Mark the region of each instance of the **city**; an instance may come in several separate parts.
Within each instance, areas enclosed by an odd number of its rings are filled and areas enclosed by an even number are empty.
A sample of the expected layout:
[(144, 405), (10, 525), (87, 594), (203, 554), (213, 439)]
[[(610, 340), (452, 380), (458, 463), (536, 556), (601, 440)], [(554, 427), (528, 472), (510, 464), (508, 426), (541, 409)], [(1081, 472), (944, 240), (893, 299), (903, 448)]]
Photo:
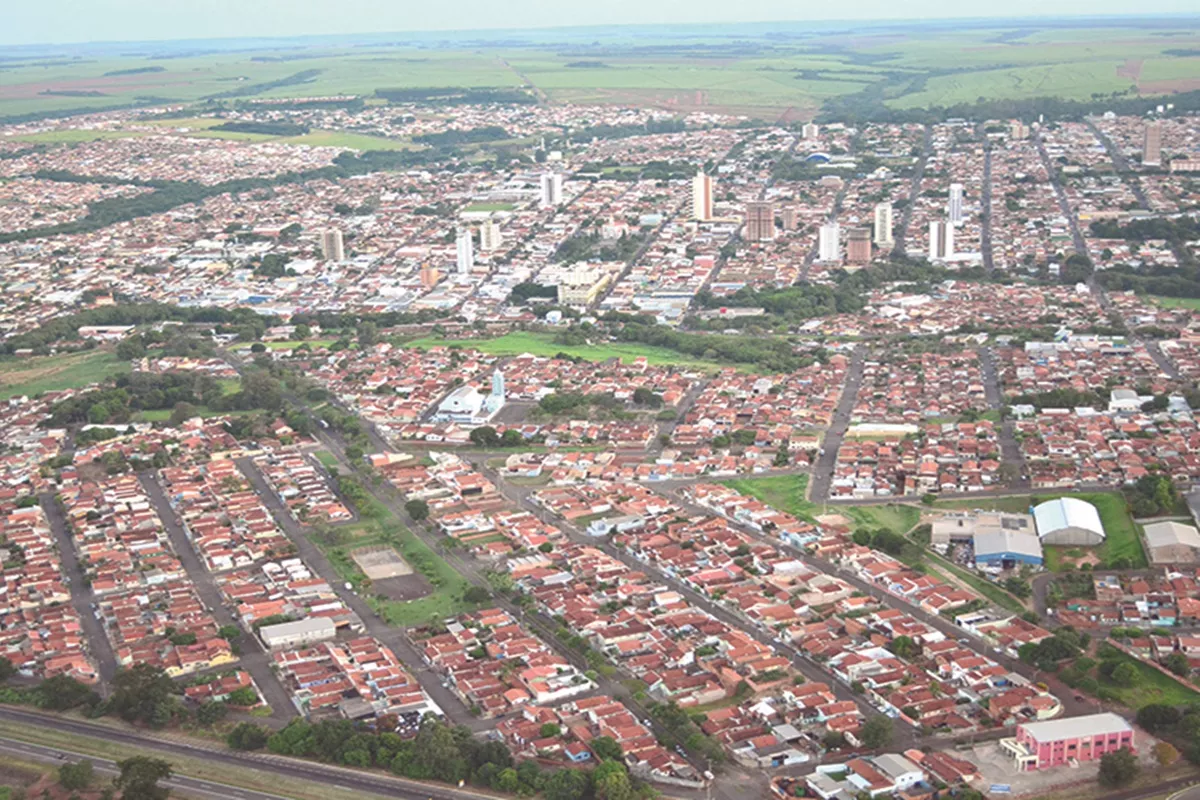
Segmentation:
[[(144, 49), (81, 38), (79, 45), (0, 44), (0, 579), (0, 797), (446, 798), (539, 796), (554, 800), (677, 798), (1195, 798), (1200, 776), (1200, 53), (1196, 18), (1156, 17), (1135, 30), (1065, 16), (1059, 24), (971, 23), (963, 35), (1004, 53), (980, 56), (986, 72), (1056, 41), (1064, 59), (1043, 69), (1077, 68), (1076, 39), (1123, 55), (1115, 68), (1133, 90), (1087, 91), (1090, 85), (958, 97), (937, 81), (978, 77), (904, 59), (945, 45), (939, 29), (863, 26), (887, 53), (820, 25), (797, 49), (743, 30), (750, 55), (725, 53), (731, 39), (697, 33), (696, 53), (655, 52), (666, 69), (722, 57), (847, 70), (900, 59), (878, 83), (813, 101), (818, 67), (802, 67), (784, 99), (646, 98), (603, 88), (645, 55), (613, 33), (595, 40), (485, 44), (516, 84), (491, 83), (462, 42), (356, 43), (384, 61), (405, 52), (423, 77), (383, 74), (368, 92), (330, 65), (274, 79), (281, 60), (337, 60), (319, 45)], [(570, 82), (533, 56), (572, 60)], [(193, 97), (191, 82), (235, 85)]]

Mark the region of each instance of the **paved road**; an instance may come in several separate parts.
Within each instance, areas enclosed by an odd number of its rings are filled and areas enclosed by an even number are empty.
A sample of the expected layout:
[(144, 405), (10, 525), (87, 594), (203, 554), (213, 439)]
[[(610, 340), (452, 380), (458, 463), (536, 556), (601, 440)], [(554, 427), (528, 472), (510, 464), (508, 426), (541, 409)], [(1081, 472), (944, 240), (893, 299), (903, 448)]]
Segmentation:
[(1088, 250), (1076, 216), (1071, 207), (1069, 199), (1062, 184), (1059, 179), (1057, 169), (1051, 160), (1045, 147), (1045, 143), (1037, 129), (1033, 129), (1030, 134), (1038, 149), (1043, 165), (1047, 172), (1049, 180), (1057, 196), (1061, 213), (1068, 221), (1072, 235), (1075, 251), (1082, 255), (1088, 256)]
[(460, 699), (442, 684), (439, 676), (428, 668), (423, 660), (401, 629), (392, 626), (374, 612), (363, 598), (353, 591), (346, 589), (336, 570), (320, 548), (311, 542), (304, 527), (299, 524), (271, 489), (260, 471), (251, 458), (241, 458), (234, 461), (263, 501), (280, 527), (294, 543), (301, 558), (325, 580), (344, 603), (360, 617), (368, 633), (388, 646), (405, 663), (426, 692), (442, 709), (451, 721), (479, 731), (491, 726), (470, 714)]
[[(50, 763), (57, 766), (86, 759), (91, 761), (96, 774), (105, 777), (116, 777), (120, 771), (113, 761), (60, 748), (53, 748), (0, 737), (0, 752), (23, 759)], [(165, 787), (182, 792), (189, 796), (210, 797), (219, 800), (287, 800), (283, 796), (254, 791), (226, 784), (182, 776), (175, 776), (160, 783)], [(93, 786), (99, 786), (101, 782), (96, 780)]]
[(1142, 209), (1148, 211), (1152, 209), (1138, 179), (1133, 173), (1122, 151), (1114, 145), (1110, 138), (1095, 125), (1092, 119), (1085, 117), (1084, 122), (1105, 148), (1122, 180), (1131, 190)]
[[(161, 484), (155, 474), (142, 473), (137, 476), (166, 528), (171, 544), (201, 600), (221, 626), (232, 625), (241, 628), (234, 614), (225, 603), (225, 599), (211, 574), (207, 569), (193, 547), (180, 519), (171, 505)], [(297, 715), (289, 693), (283, 686), (271, 667), (271, 660), (258, 638), (252, 634), (244, 634), (240, 641), (242, 652), (239, 658), (239, 666), (251, 674), (265, 701), (272, 710), (271, 719), (280, 726)]]
[(902, 216), (898, 234), (894, 236), (893, 254), (900, 256), (906, 256), (908, 232), (915, 208), (915, 199), (920, 193), (924, 175), (932, 147), (932, 128), (929, 124), (924, 129), (922, 148), (910, 185), (908, 200)]
[(857, 347), (853, 353), (848, 369), (846, 382), (831, 424), (825, 433), (821, 445), (821, 450), (813, 470), (813, 476), (809, 486), (809, 498), (814, 502), (823, 502), (828, 498), (837, 461), (837, 455), (848, 427), (862, 381), (866, 355), (864, 347)]
[[(1004, 407), (1004, 400), (996, 365), (994, 352), (989, 348), (980, 348), (979, 355), (982, 375), (984, 380), (986, 398), (990, 409), (998, 411)], [(1002, 462), (1016, 465), (1019, 469), (1021, 477), (1026, 474), (1025, 458), (1015, 437), (1015, 429), (1012, 420), (1006, 419), (1001, 422), (998, 436), (1001, 449)], [(1026, 491), (1031, 487), (1027, 478), (1020, 477), (1007, 485), (1008, 489)]]
[[(989, 139), (983, 133), (983, 141), (985, 149), (983, 172), (981, 200), (981, 249), (984, 267), (990, 272), (995, 269), (992, 233), (992, 170), (993, 148)], [(983, 126), (981, 122), (980, 127), (981, 134)]]
[(56, 541), (65, 576), (69, 583), (72, 606), (80, 619), (89, 651), (97, 663), (100, 682), (97, 690), (106, 695), (110, 682), (118, 670), (116, 658), (103, 624), (96, 617), (92, 606), (96, 596), (84, 579), (85, 575), (76, 552), (68, 523), (61, 507), (52, 493), (45, 493), (39, 496), (39, 502), (48, 519)]
[[(367, 772), (261, 753), (245, 753), (227, 750), (216, 744), (184, 742), (134, 730), (103, 726), (79, 720), (9, 707), (0, 707), (0, 720), (32, 727), (47, 728), (136, 747), (141, 753), (170, 760), (172, 756), (196, 758), (219, 764), (247, 768), (266, 773), (307, 780), (344, 789), (409, 800), (491, 800), (491, 796), (453, 787), (408, 780), (391, 776), (381, 772)], [(238, 789), (249, 800), (253, 800), (250, 791)], [(222, 797), (240, 797), (235, 793), (227, 791)], [(264, 800), (273, 796), (258, 794)]]

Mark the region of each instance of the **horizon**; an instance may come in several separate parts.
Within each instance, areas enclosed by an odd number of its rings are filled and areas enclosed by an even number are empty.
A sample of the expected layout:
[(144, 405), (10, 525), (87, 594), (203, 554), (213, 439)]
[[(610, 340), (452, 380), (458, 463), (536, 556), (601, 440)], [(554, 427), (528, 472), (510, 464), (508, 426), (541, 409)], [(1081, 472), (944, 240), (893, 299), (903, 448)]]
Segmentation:
[[(513, 24), (482, 24), (476, 28), (433, 24), (333, 30), (316, 30), (316, 20), (305, 21), (317, 8), (311, 7), (291, 21), (286, 30), (262, 30), (266, 21), (252, 18), (245, 26), (255, 30), (227, 31), (204, 29), (187, 36), (157, 32), (158, 24), (133, 29), (146, 31), (147, 35), (107, 36), (102, 32), (91, 38), (78, 38), (70, 32), (85, 22), (73, 21), (61, 38), (33, 38), (39, 35), (12, 37), (0, 34), (0, 49), (22, 49), (106, 46), (128, 44), (162, 44), (196, 42), (250, 42), (308, 40), (360, 40), (373, 37), (406, 36), (421, 38), (436, 36), (465, 39), (485, 34), (543, 33), (559, 31), (624, 30), (671, 27), (685, 31), (708, 27), (734, 27), (742, 29), (758, 26), (810, 24), (816, 26), (856, 25), (877, 28), (958, 22), (981, 24), (1045, 24), (1057, 21), (1131, 23), (1131, 27), (1142, 27), (1150, 20), (1172, 18), (1200, 18), (1200, 12), (1183, 0), (1159, 0), (1154, 11), (1133, 14), (1115, 10), (1116, 2), (1088, 3), (1086, 11), (1074, 11), (1062, 5), (1080, 5), (1073, 0), (1062, 0), (1049, 10), (1040, 9), (1045, 3), (1018, 0), (1008, 6), (1017, 8), (1005, 14), (913, 14), (911, 3), (903, 8), (903, 17), (886, 11), (868, 16), (782, 16), (735, 20), (698, 15), (685, 21), (645, 19), (629, 20), (593, 19), (573, 21), (558, 19), (542, 24), (519, 15)], [(39, 19), (50, 13), (40, 9), (54, 6), (62, 0), (51, 0), (36, 10), (25, 7), (11, 16), (6, 31), (19, 33), (32, 16), (34, 26), (49, 24), (62, 29), (61, 20)], [(106, 19), (100, 28), (101, 32), (116, 24), (125, 32), (129, 29), (119, 11), (116, 17)], [(144, 0), (117, 0), (119, 5), (140, 6)], [(374, 4), (378, 0), (348, 0), (352, 5)], [(195, 27), (180, 20), (179, 27), (194, 31)], [(918, 6), (934, 4), (929, 0), (921, 0)], [(766, 7), (776, 8), (779, 4), (771, 0)], [(526, 0), (536, 6), (544, 0)], [(877, 6), (876, 0), (868, 0), (867, 6)], [(224, 5), (233, 0), (217, 0)], [(1113, 11), (1102, 10), (1111, 4)], [(387, 42), (393, 46), (405, 43)]]

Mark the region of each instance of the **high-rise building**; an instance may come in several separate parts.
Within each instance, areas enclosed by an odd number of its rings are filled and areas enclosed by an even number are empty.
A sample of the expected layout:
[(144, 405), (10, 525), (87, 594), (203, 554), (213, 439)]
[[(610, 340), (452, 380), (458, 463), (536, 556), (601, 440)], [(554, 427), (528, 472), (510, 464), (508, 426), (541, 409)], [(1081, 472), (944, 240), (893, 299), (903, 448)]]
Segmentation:
[(321, 245), (323, 258), (327, 261), (341, 261), (345, 260), (343, 237), (342, 232), (337, 229), (327, 229), (322, 232)]
[(562, 203), (563, 187), (563, 177), (561, 173), (553, 172), (548, 172), (541, 175), (541, 204), (542, 208), (555, 207)]
[(501, 229), (499, 223), (495, 220), (489, 217), (482, 225), (480, 231), (480, 250), (483, 252), (492, 252), (500, 249), (503, 243), (503, 238)]
[(846, 259), (849, 264), (862, 265), (870, 263), (872, 256), (871, 230), (866, 228), (852, 228), (847, 233)]
[(963, 184), (957, 183), (952, 183), (949, 188), (949, 194), (947, 211), (950, 224), (956, 226), (962, 225), (964, 218), (964, 188)]
[(1028, 138), (1029, 134), (1029, 127), (1020, 120), (1011, 120), (1009, 128), (1009, 135), (1011, 139), (1018, 140), (1022, 140)]
[(744, 236), (747, 241), (758, 242), (773, 241), (775, 237), (774, 203), (770, 201), (751, 201), (746, 204), (745, 225)]
[(786, 206), (781, 209), (781, 219), (783, 230), (796, 230), (799, 226), (799, 217), (797, 209), (793, 206)]
[(874, 243), (881, 248), (889, 248), (894, 244), (893, 233), (893, 203), (885, 201), (877, 204), (874, 209)]
[(692, 217), (698, 221), (707, 221), (713, 218), (713, 205), (714, 179), (703, 172), (699, 172), (694, 176), (692, 184)]
[(807, 140), (815, 139), (819, 137), (819, 126), (814, 123), (810, 122), (803, 125), (801, 130), (803, 138)]
[(838, 223), (832, 222), (821, 226), (819, 232), (818, 253), (819, 261), (829, 263), (841, 261), (840, 227)]
[(1146, 123), (1144, 134), (1144, 141), (1142, 161), (1142, 165), (1157, 167), (1162, 165), (1161, 147), (1162, 141), (1162, 132), (1161, 123), (1156, 121)]
[(457, 232), (456, 247), (456, 263), (458, 275), (469, 275), (473, 269), (474, 263), (473, 238), (472, 230), (468, 227), (460, 227)]
[(946, 222), (934, 220), (929, 223), (929, 244), (928, 257), (930, 261), (945, 261), (952, 258), (954, 254), (954, 226)]

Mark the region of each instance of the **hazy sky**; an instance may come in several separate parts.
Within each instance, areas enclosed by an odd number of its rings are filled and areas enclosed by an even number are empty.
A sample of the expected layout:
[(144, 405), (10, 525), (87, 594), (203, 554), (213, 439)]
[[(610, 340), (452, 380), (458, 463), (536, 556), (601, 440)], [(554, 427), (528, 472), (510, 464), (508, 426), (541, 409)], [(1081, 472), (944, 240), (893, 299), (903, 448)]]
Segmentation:
[(747, 22), (786, 20), (871, 19), (1067, 15), (1197, 13), (1196, 0), (1143, 0), (1133, 5), (1127, 0), (1022, 0), (954, 2), (943, 0), (853, 0), (838, 3), (825, 0), (753, 0), (744, 3), (727, 0), (443, 0), (228, 0), (5, 0), (0, 15), (0, 44), (183, 39), (224, 37), (541, 27), (604, 24)]

